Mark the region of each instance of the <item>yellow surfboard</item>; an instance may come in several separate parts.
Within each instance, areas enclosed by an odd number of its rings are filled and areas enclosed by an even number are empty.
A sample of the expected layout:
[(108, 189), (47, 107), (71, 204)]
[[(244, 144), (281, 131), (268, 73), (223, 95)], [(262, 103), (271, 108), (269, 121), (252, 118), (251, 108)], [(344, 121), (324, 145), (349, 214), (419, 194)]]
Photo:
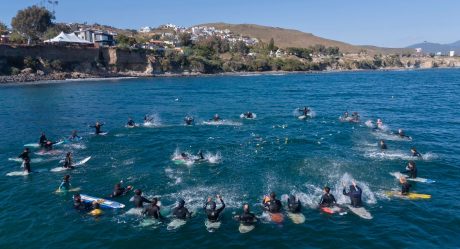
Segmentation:
[(406, 195), (401, 195), (401, 193), (397, 191), (388, 191), (390, 192), (386, 192), (386, 195), (390, 197), (396, 197), (408, 199), (414, 200), (417, 199), (430, 199), (431, 197), (432, 196), (428, 194), (410, 193)]

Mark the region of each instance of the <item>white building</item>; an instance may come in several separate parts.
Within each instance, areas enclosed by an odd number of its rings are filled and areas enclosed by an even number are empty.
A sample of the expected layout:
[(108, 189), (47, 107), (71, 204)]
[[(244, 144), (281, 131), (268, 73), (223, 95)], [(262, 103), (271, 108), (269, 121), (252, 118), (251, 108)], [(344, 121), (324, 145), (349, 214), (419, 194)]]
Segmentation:
[(454, 57), (455, 55), (455, 51), (449, 51), (449, 55), (450, 57)]
[(152, 31), (152, 28), (147, 26), (145, 27), (141, 27), (139, 30), (139, 32), (144, 33), (148, 33)]
[(422, 52), (422, 48), (415, 48), (416, 53), (421, 53)]

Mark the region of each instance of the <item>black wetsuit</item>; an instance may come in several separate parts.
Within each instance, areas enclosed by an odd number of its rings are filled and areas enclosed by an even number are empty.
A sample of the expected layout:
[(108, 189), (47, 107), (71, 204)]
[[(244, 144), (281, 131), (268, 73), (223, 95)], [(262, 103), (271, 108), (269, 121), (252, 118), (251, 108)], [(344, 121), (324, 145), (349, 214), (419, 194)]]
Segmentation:
[(92, 209), (92, 204), (90, 203), (86, 203), (80, 200), (81, 201), (74, 200), (74, 201), (73, 205), (76, 210), (83, 211), (88, 211)]
[(293, 198), (289, 198), (288, 201), (288, 210), (293, 213), (299, 213), (301, 210), (301, 204), (300, 200), (296, 200)]
[(209, 221), (213, 222), (217, 222), (219, 220), (219, 216), (222, 211), (224, 210), (225, 206), (225, 204), (223, 200), (221, 198), (220, 200), (222, 204), (222, 205), (220, 208), (212, 210), (213, 209), (207, 209), (207, 207), (209, 203), (207, 201), (204, 205), (205, 212), (207, 216)]
[(422, 156), (419, 152), (415, 151), (417, 152), (413, 152), (412, 155), (414, 157), (422, 157)]
[(348, 192), (347, 193), (345, 187), (343, 190), (343, 194), (350, 197), (352, 207), (360, 207), (362, 206), (362, 202), (361, 198), (362, 194), (362, 190), (360, 187), (356, 186), (356, 189), (353, 185), (351, 186), (350, 187), (350, 191)]
[(411, 168), (406, 168), (406, 170), (405, 171), (401, 171), (401, 173), (406, 174), (406, 173), (409, 174), (409, 178), (417, 178), (417, 168), (415, 167)]
[(184, 120), (186, 124), (187, 125), (191, 125), (193, 122), (193, 118), (185, 118)]
[(163, 217), (160, 212), (160, 207), (155, 204), (156, 205), (150, 205), (142, 211), (142, 214), (147, 216), (152, 217), (156, 219), (162, 219)]
[(96, 135), (102, 133), (101, 128), (103, 124), (99, 124), (97, 125), (91, 126), (89, 127), (95, 128), (95, 133)]
[(272, 213), (277, 213), (281, 212), (282, 205), (280, 201), (276, 199), (275, 200), (271, 200), (265, 203), (264, 204), (264, 209), (269, 212)]
[(113, 192), (110, 196), (111, 197), (116, 197), (124, 195), (129, 191), (126, 188), (122, 187), (119, 188), (115, 188)]
[(380, 144), (380, 148), (383, 150), (386, 150), (387, 149), (387, 145), (384, 143), (382, 144)]
[(246, 213), (246, 211), (239, 215), (235, 217), (238, 221), (239, 221), (244, 225), (248, 226), (252, 225), (257, 221), (256, 216), (248, 211)]
[(184, 207), (184, 204), (179, 203), (179, 205), (175, 208), (172, 211), (173, 218), (174, 217), (178, 219), (183, 219), (190, 218), (191, 216), (191, 212), (189, 212), (187, 208)]
[(26, 158), (30, 158), (29, 155), (29, 151), (25, 151), (23, 152), (17, 157), (22, 159), (25, 160)]
[(62, 167), (66, 168), (70, 168), (72, 169), (75, 167), (73, 166), (72, 165), (72, 161), (70, 157), (66, 157), (64, 162), (64, 166)]
[(409, 194), (409, 191), (412, 185), (410, 183), (406, 182), (404, 183), (402, 183), (401, 189), (401, 193), (402, 195), (406, 195)]
[(48, 150), (52, 150), (53, 149), (53, 145), (57, 143), (55, 142), (50, 142), (48, 143), (48, 142), (43, 145), (44, 149)]
[(329, 207), (333, 206), (336, 202), (336, 200), (334, 196), (332, 194), (328, 193), (327, 194), (323, 194), (319, 203), (320, 206), (323, 207)]
[(127, 123), (128, 126), (135, 126), (135, 122), (133, 120), (129, 120)]
[(150, 201), (144, 197), (140, 195), (135, 195), (133, 198), (134, 206), (137, 208), (142, 208), (144, 203), (151, 203), (151, 201)]
[(24, 171), (25, 171), (29, 173), (31, 173), (30, 161), (30, 157), (29, 159), (28, 157), (24, 159), (24, 165), (23, 163)]
[(44, 146), (45, 142), (46, 144), (47, 139), (45, 135), (41, 135), (39, 140), (39, 144), (40, 146)]

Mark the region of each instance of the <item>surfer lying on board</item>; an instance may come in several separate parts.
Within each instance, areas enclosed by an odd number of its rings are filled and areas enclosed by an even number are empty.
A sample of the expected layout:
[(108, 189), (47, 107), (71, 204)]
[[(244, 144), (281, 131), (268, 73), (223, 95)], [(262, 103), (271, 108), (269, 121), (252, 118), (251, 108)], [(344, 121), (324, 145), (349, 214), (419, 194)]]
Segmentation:
[(411, 139), (411, 137), (406, 135), (405, 134), (403, 130), (402, 129), (398, 129), (398, 132), (394, 133), (394, 134), (399, 136), (400, 138), (404, 138)]
[(411, 153), (413, 157), (422, 157), (422, 156), (417, 150), (414, 146), (412, 149), (411, 147)]
[(179, 219), (183, 219), (183, 220), (191, 217), (192, 213), (188, 211), (188, 210), (185, 206), (185, 202), (183, 199), (179, 199), (178, 204), (178, 206), (173, 209), (172, 212), (173, 217)]
[(135, 122), (134, 121), (130, 116), (127, 123), (127, 126), (132, 127), (136, 126), (135, 125)]
[(333, 207), (335, 204), (336, 206), (336, 201), (335, 197), (331, 194), (330, 193), (330, 188), (326, 186), (323, 190), (323, 194), (319, 203), (319, 206), (322, 207)]
[[(212, 201), (212, 199), (213, 198), (209, 197), (203, 207), (203, 209), (204, 209), (208, 219), (211, 222), (216, 222), (219, 220), (219, 216), (222, 211), (224, 210), (225, 206), (225, 204), (221, 196), (220, 195), (216, 195), (216, 198), (220, 200), (221, 204), (221, 207), (217, 209), (216, 208), (216, 202)], [(208, 207), (209, 204), (209, 209)]]
[(73, 130), (71, 135), (68, 139), (72, 141), (73, 140), (77, 140), (81, 139), (80, 135), (79, 137), (77, 131), (78, 130)]
[(134, 192), (135, 194), (132, 199), (132, 200), (134, 203), (135, 208), (143, 208), (143, 204), (146, 203), (151, 203), (151, 201), (142, 196), (142, 191), (140, 189), (136, 189)]
[(409, 178), (417, 178), (417, 169), (416, 165), (414, 161), (409, 161), (405, 171), (401, 171), (400, 173), (407, 174), (409, 174)]
[(120, 182), (121, 183), (117, 183), (114, 187), (113, 193), (109, 196), (112, 198), (122, 196), (124, 195), (132, 189), (132, 186), (122, 187), (122, 183)]
[(103, 124), (98, 121), (94, 124), (96, 125), (90, 126), (91, 128), (95, 128), (95, 134), (97, 135), (101, 133), (102, 133), (101, 128), (104, 124)]
[(300, 112), (305, 116), (309, 115), (308, 114), (311, 110), (306, 106), (305, 105), (303, 109), (301, 108), (299, 108), (299, 112)]
[(387, 145), (384, 140), (380, 140), (379, 145), (380, 149), (382, 150), (386, 150), (387, 149)]
[(165, 218), (161, 215), (160, 211), (160, 207), (157, 204), (158, 200), (157, 198), (153, 198), (150, 205), (143, 210), (142, 213), (142, 214), (155, 219), (161, 219)]
[(72, 165), (72, 156), (71, 152), (67, 152), (66, 157), (64, 161), (64, 166), (62, 167), (70, 169), (76, 168)]
[(350, 197), (351, 204), (354, 207), (360, 207), (362, 206), (362, 202), (361, 198), (362, 194), (362, 189), (358, 186), (354, 180), (352, 180), (352, 184), (349, 187), (349, 192), (346, 191), (346, 187), (345, 183), (342, 183), (344, 188), (343, 190), (343, 194)]
[(288, 208), (289, 212), (294, 213), (300, 213), (301, 209), (301, 204), (300, 200), (295, 197), (294, 195), (290, 195), (287, 202), (288, 202)]
[(46, 136), (44, 132), (43, 131), (39, 139), (39, 145), (43, 147), (47, 141), (47, 140)]
[(275, 192), (271, 192), (269, 197), (267, 196), (264, 197), (263, 202), (263, 209), (271, 213), (277, 213), (281, 212), (282, 206), (281, 201), (277, 199), (276, 200), (276, 196)]
[(399, 181), (401, 185), (401, 195), (408, 195), (411, 187), (413, 186), (409, 183), (408, 183), (406, 178), (402, 176), (399, 179)]
[(81, 200), (81, 197), (79, 193), (76, 193), (73, 197), (73, 205), (76, 210), (81, 211), (87, 211), (91, 210), (92, 206), (92, 204), (90, 203), (86, 203)]
[(252, 225), (257, 222), (257, 220), (256, 216), (252, 213), (251, 214), (249, 206), (247, 203), (243, 205), (243, 213), (239, 215), (234, 216), (234, 219), (240, 222), (244, 225), (248, 226)]
[(60, 191), (66, 191), (70, 190), (71, 186), (70, 181), (70, 175), (65, 175), (63, 178), (63, 179), (58, 189)]
[(184, 119), (186, 125), (192, 125), (194, 120), (193, 117), (189, 116), (186, 116)]

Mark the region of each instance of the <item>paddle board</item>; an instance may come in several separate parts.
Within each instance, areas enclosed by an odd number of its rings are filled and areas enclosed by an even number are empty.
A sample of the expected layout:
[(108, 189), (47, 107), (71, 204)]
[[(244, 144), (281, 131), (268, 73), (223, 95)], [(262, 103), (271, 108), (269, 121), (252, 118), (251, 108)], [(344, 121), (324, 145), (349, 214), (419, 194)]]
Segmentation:
[(371, 219), (373, 218), (371, 214), (363, 207), (361, 207), (357, 208), (350, 205), (347, 205), (347, 208), (355, 214), (364, 219)]
[(294, 224), (300, 224), (304, 223), (306, 219), (304, 215), (301, 213), (297, 213), (287, 212), (287, 216), (291, 219)]
[(100, 204), (101, 207), (118, 209), (120, 208), (124, 208), (125, 206), (124, 204), (113, 201), (108, 200), (100, 198), (98, 198), (82, 194), (81, 193), (81, 197), (82, 201), (89, 203), (96, 201)]
[(255, 226), (253, 225), (245, 225), (241, 223), (240, 222), (239, 228), (239, 232), (242, 233), (247, 233), (253, 230), (254, 230)]
[(181, 219), (173, 219), (167, 226), (167, 230), (173, 230), (177, 229), (186, 224), (186, 221)]
[(406, 180), (410, 181), (426, 183), (435, 183), (436, 181), (431, 179), (416, 177), (418, 178), (409, 178), (408, 175), (403, 174), (399, 172), (393, 172), (389, 174), (391, 175), (398, 179), (402, 176), (406, 178)]
[(398, 198), (414, 200), (419, 199), (430, 199), (431, 197), (432, 196), (428, 194), (410, 193), (406, 195), (402, 195), (399, 191), (389, 191), (385, 193), (385, 194), (390, 197), (398, 197)]
[[(83, 165), (91, 159), (91, 156), (90, 156), (88, 157), (87, 157), (80, 161), (72, 165), (75, 167)], [(67, 170), (70, 170), (74, 168), (57, 167), (52, 169), (49, 171), (54, 172), (59, 172)]]
[(220, 221), (214, 222), (212, 222), (207, 219), (205, 221), (205, 225), (208, 232), (213, 232), (220, 228), (221, 224), (221, 222)]

